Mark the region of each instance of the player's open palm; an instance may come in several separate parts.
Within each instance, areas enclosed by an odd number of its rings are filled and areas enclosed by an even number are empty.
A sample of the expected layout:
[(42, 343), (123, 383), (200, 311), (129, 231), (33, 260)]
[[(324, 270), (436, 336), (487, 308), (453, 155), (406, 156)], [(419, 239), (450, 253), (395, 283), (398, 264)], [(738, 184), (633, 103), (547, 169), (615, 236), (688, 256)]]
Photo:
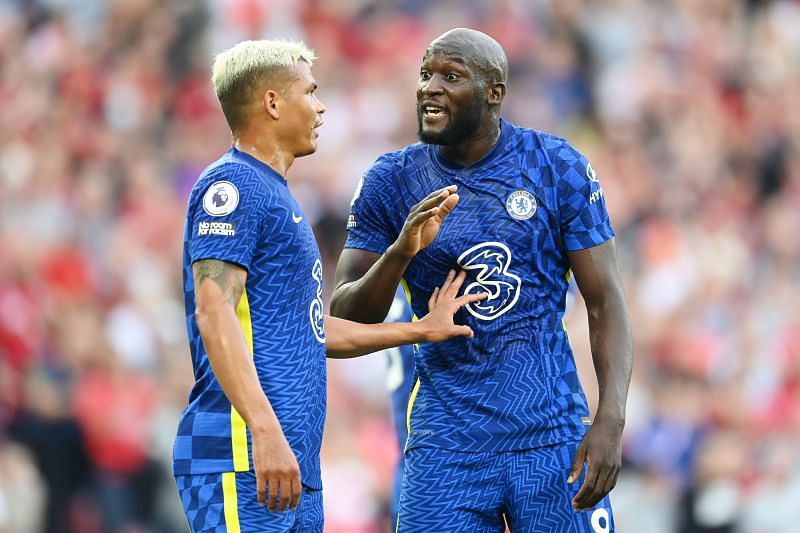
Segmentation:
[(453, 185), (442, 189), (432, 192), (410, 210), (400, 234), (395, 244), (396, 250), (405, 257), (411, 258), (432, 242), (438, 233), (445, 218), (455, 207), (459, 198), (455, 192), (457, 187)]
[(285, 437), (282, 432), (278, 431), (262, 434), (253, 433), (253, 445), (252, 449), (254, 468), (257, 481), (257, 490), (258, 500), (262, 505), (267, 504), (270, 511), (283, 511), (287, 508), (296, 509), (299, 503), (301, 495), (301, 475), (296, 458)]
[(425, 337), (428, 342), (438, 342), (457, 336), (473, 337), (473, 331), (468, 325), (455, 325), (453, 321), (454, 314), (464, 305), (484, 299), (489, 295), (485, 293), (467, 294), (459, 297), (458, 293), (467, 276), (465, 271), (460, 271), (457, 276), (455, 271), (451, 270), (441, 288), (436, 288), (432, 294), (428, 303), (429, 313), (419, 323), (426, 327)]

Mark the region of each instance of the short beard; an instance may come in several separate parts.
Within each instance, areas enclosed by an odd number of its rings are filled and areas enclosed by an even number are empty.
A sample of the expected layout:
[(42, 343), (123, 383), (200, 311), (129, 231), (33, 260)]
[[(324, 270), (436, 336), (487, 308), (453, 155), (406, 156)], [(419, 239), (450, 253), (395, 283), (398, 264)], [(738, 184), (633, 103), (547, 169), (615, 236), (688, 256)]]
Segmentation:
[(474, 137), (480, 126), (485, 109), (481, 91), (476, 91), (470, 101), (454, 115), (450, 115), (447, 124), (443, 130), (437, 133), (423, 132), (423, 111), (419, 103), (417, 104), (418, 136), (422, 143), (433, 144), (444, 146), (451, 146), (459, 144)]

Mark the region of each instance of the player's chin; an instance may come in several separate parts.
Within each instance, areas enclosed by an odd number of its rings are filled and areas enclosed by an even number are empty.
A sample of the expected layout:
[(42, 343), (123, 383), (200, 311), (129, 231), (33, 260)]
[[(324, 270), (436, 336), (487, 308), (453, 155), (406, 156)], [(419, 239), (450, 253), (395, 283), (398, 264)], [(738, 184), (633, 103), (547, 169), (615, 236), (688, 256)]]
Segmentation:
[(421, 142), (431, 144), (446, 144), (450, 125), (450, 119), (438, 119), (434, 121), (426, 120), (420, 115), (418, 118), (418, 136)]
[(302, 149), (295, 153), (295, 157), (301, 157), (313, 154), (317, 151), (317, 144), (315, 140), (311, 140), (308, 145), (302, 148)]
[(432, 127), (427, 127), (422, 124), (418, 131), (418, 136), (421, 142), (429, 144), (446, 144), (447, 136), (446, 128)]

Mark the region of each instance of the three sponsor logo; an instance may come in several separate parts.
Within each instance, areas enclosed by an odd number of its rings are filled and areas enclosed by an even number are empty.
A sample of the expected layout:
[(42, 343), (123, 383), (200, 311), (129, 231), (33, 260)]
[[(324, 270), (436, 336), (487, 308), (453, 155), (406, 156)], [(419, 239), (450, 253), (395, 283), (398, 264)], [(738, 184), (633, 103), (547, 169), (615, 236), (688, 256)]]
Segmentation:
[(493, 320), (510, 310), (518, 301), (521, 285), (521, 278), (509, 270), (512, 258), (510, 249), (505, 244), (498, 242), (485, 242), (470, 248), (461, 254), (457, 261), (460, 266), (474, 277), (475, 281), (465, 287), (464, 294), (469, 294), (485, 292), (489, 294), (487, 299), (477, 302), (473, 302), (465, 306), (469, 313), (480, 320)]

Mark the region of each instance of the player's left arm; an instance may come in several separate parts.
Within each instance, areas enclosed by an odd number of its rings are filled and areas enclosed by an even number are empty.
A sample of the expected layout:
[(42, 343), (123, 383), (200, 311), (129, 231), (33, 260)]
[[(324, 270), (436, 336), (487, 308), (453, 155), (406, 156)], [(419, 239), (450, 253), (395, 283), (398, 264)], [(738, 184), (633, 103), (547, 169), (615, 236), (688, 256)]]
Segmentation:
[(419, 321), (411, 322), (387, 322), (376, 324), (365, 324), (325, 315), (326, 344), (327, 356), (331, 358), (350, 358), (375, 352), (386, 348), (422, 342), (440, 342), (456, 336), (473, 337), (473, 331), (469, 326), (453, 324), (453, 315), (466, 304), (484, 299), (488, 294), (483, 293), (458, 296), (459, 291), (466, 277), (466, 272), (462, 271), (457, 274), (451, 270), (441, 288), (435, 289), (428, 303), (429, 313)]
[(578, 478), (585, 462), (589, 462), (585, 480), (572, 503), (577, 511), (591, 508), (612, 490), (616, 483), (621, 466), (622, 452), (621, 440), (625, 419), (625, 408), (632, 367), (632, 349), (631, 330), (625, 303), (623, 288), (617, 262), (615, 241), (611, 238), (603, 243), (588, 249), (568, 252), (571, 267), (587, 308), (591, 349), (599, 387), (599, 402), (595, 419), (576, 452), (569, 478), (571, 484)]

